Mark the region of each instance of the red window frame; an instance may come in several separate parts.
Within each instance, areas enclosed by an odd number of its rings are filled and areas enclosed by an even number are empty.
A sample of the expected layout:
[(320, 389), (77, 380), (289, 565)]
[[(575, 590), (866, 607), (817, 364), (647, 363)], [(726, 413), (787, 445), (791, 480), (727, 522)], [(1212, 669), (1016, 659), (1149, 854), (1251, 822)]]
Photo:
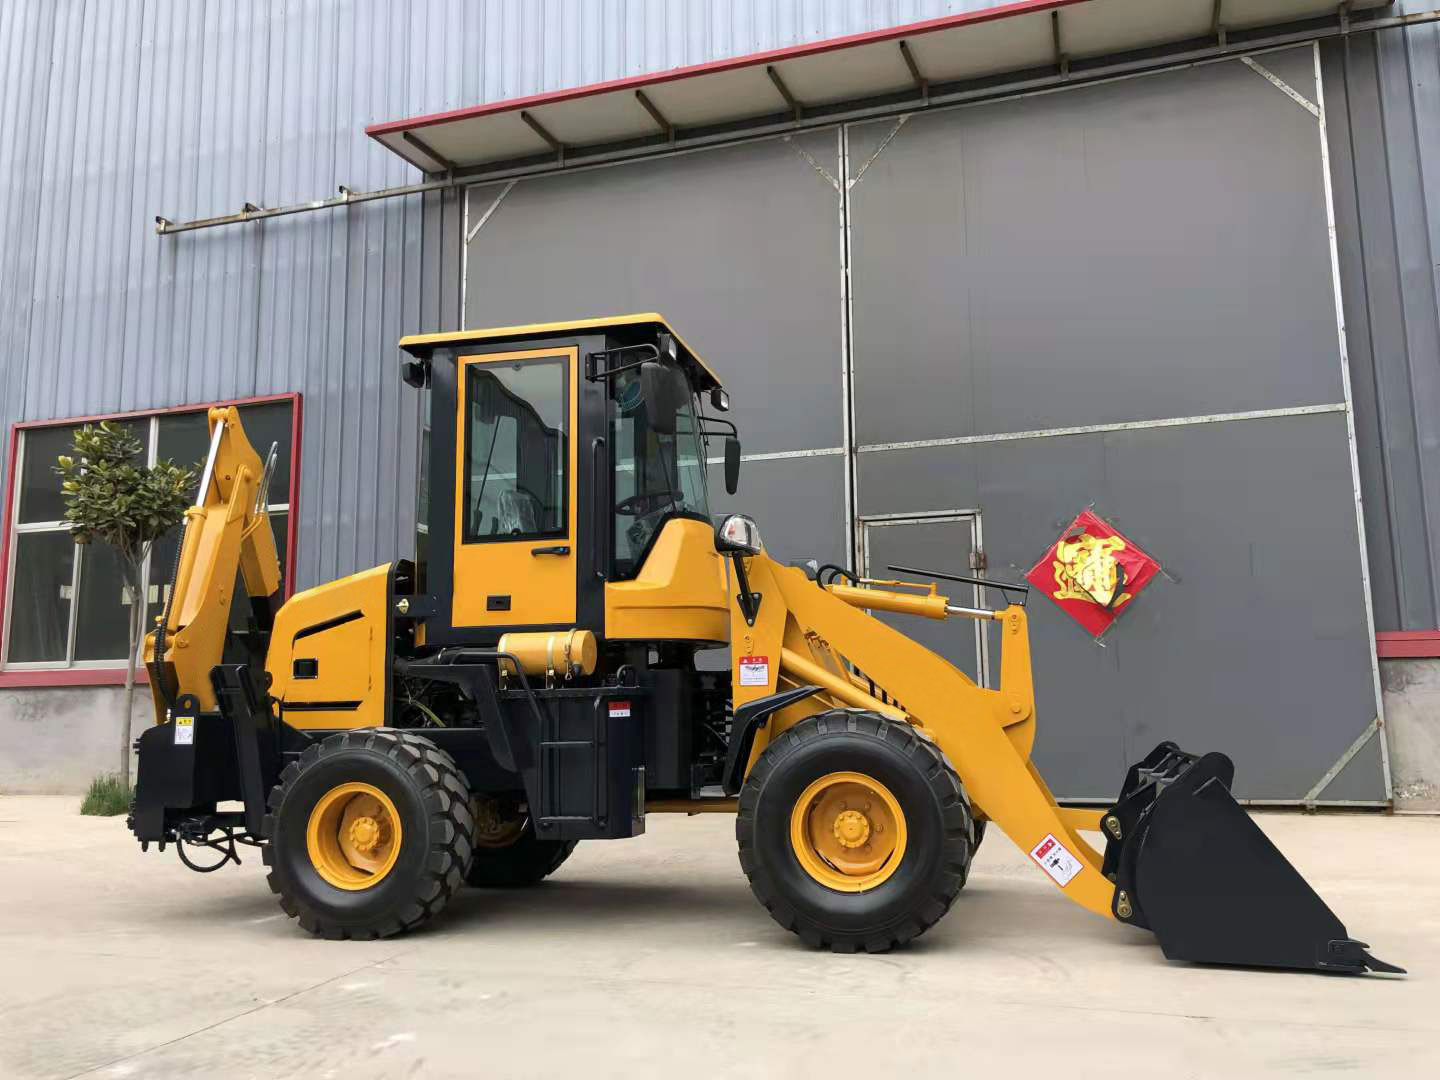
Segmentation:
[[(21, 432), (27, 430), (117, 420), (198, 412), (215, 407), (257, 405), (288, 401), (292, 409), (292, 428), (291, 432), (289, 526), (284, 558), (285, 598), (293, 594), (301, 459), (302, 395), (298, 392), (223, 400), (207, 403), (72, 417), (16, 422), (10, 428), (4, 490), (3, 522), (0, 526), (0, 626), (10, 599), (8, 574), (10, 546), (13, 538), (14, 489), (17, 454)], [(29, 669), (17, 671), (0, 671), (0, 688), (95, 686), (118, 686), (124, 684), (125, 668), (110, 669)], [(148, 674), (142, 664), (136, 671), (137, 684), (148, 683)]]

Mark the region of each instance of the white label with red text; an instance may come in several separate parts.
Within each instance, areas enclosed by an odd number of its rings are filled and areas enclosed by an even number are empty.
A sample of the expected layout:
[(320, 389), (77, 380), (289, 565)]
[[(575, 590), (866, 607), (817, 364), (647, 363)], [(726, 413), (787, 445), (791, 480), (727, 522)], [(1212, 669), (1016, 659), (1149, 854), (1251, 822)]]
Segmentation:
[(1051, 834), (1047, 834), (1043, 840), (1030, 852), (1031, 856), (1059, 886), (1064, 887), (1082, 870), (1082, 863), (1073, 855)]
[(768, 657), (762, 656), (747, 656), (739, 658), (739, 685), (744, 686), (768, 686), (770, 682), (770, 670)]
[(627, 718), (631, 716), (631, 703), (628, 701), (611, 701), (608, 706), (608, 713), (610, 717)]

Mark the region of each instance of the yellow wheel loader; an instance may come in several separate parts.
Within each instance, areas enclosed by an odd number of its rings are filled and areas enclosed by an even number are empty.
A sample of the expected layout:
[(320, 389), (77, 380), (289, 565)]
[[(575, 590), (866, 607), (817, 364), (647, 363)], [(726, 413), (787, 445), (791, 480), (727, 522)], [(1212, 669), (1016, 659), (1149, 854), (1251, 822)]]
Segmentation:
[[(1371, 957), (1231, 798), (1231, 761), (1163, 744), (1128, 771), (1115, 804), (1104, 811), (1060, 807), (1030, 759), (1037, 728), (1024, 587), (939, 572), (924, 580), (865, 580), (838, 566), (783, 566), (766, 554), (756, 522), (739, 513), (711, 522), (706, 469), (714, 444), (733, 494), (740, 448), (720, 381), (658, 314), (614, 318), (406, 337), (402, 377), (429, 405), (428, 496), (419, 554), (281, 599), (277, 558), (265, 511), (266, 469), (231, 408), (210, 411), (211, 442), (196, 506), (189, 511), (171, 592), (145, 650), (158, 722), (140, 736), (138, 784), (130, 825), (141, 844), (173, 845), (196, 870), (238, 861), (237, 844), (259, 845), (281, 907), (313, 935), (374, 939), (421, 926), (463, 886), (532, 886), (559, 867), (579, 841), (639, 836), (652, 812), (734, 812), (740, 864), (764, 908), (807, 943), (840, 951), (884, 951), (918, 937), (952, 907), (989, 823), (1005, 832), (1061, 896), (1102, 917), (1153, 930), (1168, 958), (1340, 972), (1399, 971)], [(999, 688), (988, 690), (872, 613), (996, 622), (1001, 643)], [(242, 587), (248, 598), (247, 663), (225, 662), (230, 609)], [(984, 585), (1007, 600), (996, 609), (954, 605), (939, 589), (945, 580)], [(729, 667), (702, 662), (706, 651), (728, 649)]]

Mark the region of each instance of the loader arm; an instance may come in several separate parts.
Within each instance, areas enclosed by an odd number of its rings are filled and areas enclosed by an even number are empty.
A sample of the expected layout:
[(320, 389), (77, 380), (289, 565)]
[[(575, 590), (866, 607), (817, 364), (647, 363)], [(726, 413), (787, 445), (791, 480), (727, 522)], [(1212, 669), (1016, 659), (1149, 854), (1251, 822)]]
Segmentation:
[[(1115, 885), (1102, 874), (1102, 855), (1079, 834), (1100, 827), (1099, 812), (1060, 808), (1029, 758), (1035, 735), (1035, 711), (1026, 612), (1016, 604), (994, 613), (976, 609), (952, 609), (934, 590), (920, 595), (888, 589), (839, 585), (820, 587), (798, 568), (782, 566), (762, 553), (746, 559), (750, 589), (762, 597), (752, 626), (748, 624), (737, 598), (732, 606), (732, 631), (736, 658), (766, 658), (767, 684), (757, 686), (753, 663), (746, 678), (734, 672), (735, 708), (790, 687), (815, 684), (836, 706), (865, 709), (908, 721), (936, 743), (956, 769), (978, 814), (992, 821), (1042, 866), (1067, 898), (1097, 914), (1111, 919)], [(959, 614), (999, 621), (1003, 637), (999, 689), (982, 689), (946, 660), (865, 612), (861, 607), (936, 618)], [(780, 712), (756, 737), (750, 764), (789, 726), (815, 711), (814, 702), (802, 702)], [(1041, 862), (1047, 837), (1058, 841), (1079, 863), (1078, 870), (1056, 872)]]
[(266, 468), (245, 433), (236, 407), (209, 409), (210, 444), (194, 507), (186, 511), (182, 543), (164, 613), (146, 639), (144, 653), (155, 700), (157, 722), (163, 722), (171, 704), (182, 694), (194, 695), (203, 711), (217, 708), (210, 672), (222, 659), (238, 570), (262, 631), (268, 631), (280, 600), (280, 566), (265, 504)]

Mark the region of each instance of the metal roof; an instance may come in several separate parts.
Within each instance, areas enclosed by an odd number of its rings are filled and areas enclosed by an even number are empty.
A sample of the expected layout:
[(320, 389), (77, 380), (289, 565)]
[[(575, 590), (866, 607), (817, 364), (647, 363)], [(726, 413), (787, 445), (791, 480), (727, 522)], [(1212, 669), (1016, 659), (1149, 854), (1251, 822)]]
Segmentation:
[(673, 336), (683, 355), (681, 359), (690, 361), (703, 390), (722, 385), (719, 379), (703, 360), (670, 325), (662, 314), (648, 312), (577, 320), (410, 335), (401, 338), (398, 346), (412, 355), (425, 358), (437, 347), (490, 341), (540, 338), (570, 334), (581, 331), (604, 330), (619, 327), (653, 326)]
[[(1185, 42), (1215, 42), (1270, 27), (1299, 26), (1316, 19), (1333, 28), (1337, 16), (1336, 0), (1023, 0), (911, 24), (607, 82), (372, 125), (366, 133), (426, 173), (485, 172), (551, 160), (582, 159), (603, 150), (668, 147), (684, 135), (713, 134), (853, 112), (857, 104), (929, 103), (937, 93), (1018, 72), (1081, 70), (1088, 59), (1125, 55)], [(1356, 0), (1351, 9), (1386, 7), (1390, 0)]]

